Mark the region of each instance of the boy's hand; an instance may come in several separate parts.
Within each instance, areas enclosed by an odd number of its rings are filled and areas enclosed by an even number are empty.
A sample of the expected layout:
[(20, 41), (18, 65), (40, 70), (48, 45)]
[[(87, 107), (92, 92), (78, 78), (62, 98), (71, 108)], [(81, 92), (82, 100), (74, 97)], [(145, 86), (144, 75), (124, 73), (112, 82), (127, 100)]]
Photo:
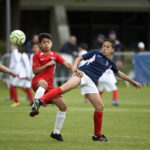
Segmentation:
[(51, 66), (56, 64), (57, 63), (53, 60), (52, 60), (46, 64), (48, 65), (46, 66)]
[(83, 72), (77, 69), (76, 74), (78, 77), (82, 78), (83, 76)]
[(138, 82), (134, 81), (133, 83), (133, 87), (134, 86), (137, 88), (142, 88), (142, 85)]
[(72, 72), (77, 72), (77, 67), (73, 66), (72, 67)]
[(10, 72), (10, 76), (11, 74), (13, 77), (17, 77), (18, 75), (14, 72), (12, 72), (14, 71)]

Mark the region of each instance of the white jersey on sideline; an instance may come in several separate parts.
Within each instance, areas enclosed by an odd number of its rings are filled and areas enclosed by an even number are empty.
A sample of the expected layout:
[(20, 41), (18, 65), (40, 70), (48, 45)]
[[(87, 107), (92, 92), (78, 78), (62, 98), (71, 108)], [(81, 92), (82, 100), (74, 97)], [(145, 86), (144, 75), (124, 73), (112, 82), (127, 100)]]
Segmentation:
[(20, 61), (21, 57), (21, 55), (18, 50), (17, 48), (13, 50), (12, 51), (10, 57), (10, 63), (9, 68), (14, 71), (16, 72), (17, 70), (17, 65)]
[[(30, 88), (31, 88), (31, 80), (28, 80), (31, 79), (31, 68), (29, 59), (27, 54), (26, 53), (22, 53), (22, 55), (20, 52), (20, 61), (17, 63), (16, 68), (16, 72), (19, 76), (19, 78), (14, 78), (12, 81), (12, 85), (17, 87)], [(28, 78), (28, 79), (24, 79), (27, 78)]]
[(27, 78), (31, 79), (31, 67), (29, 59), (27, 54), (26, 53), (22, 53), (21, 56), (20, 62), (18, 63), (19, 75), (20, 78)]
[[(87, 53), (87, 51), (85, 50), (81, 50), (83, 51), (78, 52), (78, 56), (81, 56)], [(79, 63), (78, 67), (80, 67), (84, 65), (87, 61), (83, 60)]]
[(32, 70), (33, 60), (34, 53), (30, 55), (30, 60), (31, 72), (31, 76), (33, 79), (34, 75), (34, 74)]

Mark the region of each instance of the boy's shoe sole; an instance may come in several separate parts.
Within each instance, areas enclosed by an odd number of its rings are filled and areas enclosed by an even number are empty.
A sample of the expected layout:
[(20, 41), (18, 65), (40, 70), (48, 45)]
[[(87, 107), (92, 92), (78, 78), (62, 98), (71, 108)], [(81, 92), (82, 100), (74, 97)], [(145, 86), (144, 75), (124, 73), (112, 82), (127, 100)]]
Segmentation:
[(34, 99), (33, 102), (32, 109), (31, 107), (30, 113), (30, 117), (34, 117), (34, 116), (39, 114), (39, 109), (41, 105), (41, 104), (40, 100), (36, 99)]

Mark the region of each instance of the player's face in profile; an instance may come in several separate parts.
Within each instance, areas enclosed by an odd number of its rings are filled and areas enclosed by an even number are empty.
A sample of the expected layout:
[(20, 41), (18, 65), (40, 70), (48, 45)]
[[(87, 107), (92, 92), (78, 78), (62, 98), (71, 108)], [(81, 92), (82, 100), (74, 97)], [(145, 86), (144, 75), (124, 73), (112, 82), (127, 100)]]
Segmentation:
[(40, 46), (42, 50), (49, 51), (51, 49), (52, 45), (52, 41), (51, 40), (47, 38), (43, 38), (40, 44)]
[(106, 40), (103, 44), (102, 48), (102, 52), (104, 56), (110, 57), (114, 51), (114, 48), (113, 48), (111, 43), (107, 41)]

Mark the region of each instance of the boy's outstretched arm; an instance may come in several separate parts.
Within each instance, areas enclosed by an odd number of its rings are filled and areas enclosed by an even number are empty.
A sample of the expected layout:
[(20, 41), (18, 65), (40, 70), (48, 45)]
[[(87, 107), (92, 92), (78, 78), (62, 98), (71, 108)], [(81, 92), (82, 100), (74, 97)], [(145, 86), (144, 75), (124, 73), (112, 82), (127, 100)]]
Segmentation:
[(17, 77), (17, 74), (16, 73), (12, 71), (8, 68), (5, 66), (1, 64), (0, 65), (0, 71), (6, 73), (7, 73), (13, 76), (13, 77)]
[(71, 71), (72, 71), (72, 64), (70, 64), (70, 63), (66, 61), (62, 64)]
[(77, 72), (76, 71), (78, 67), (79, 62), (83, 60), (83, 58), (84, 57), (80, 56), (76, 58), (73, 65), (72, 70), (73, 72)]
[(142, 87), (140, 83), (135, 81), (130, 78), (124, 73), (120, 71), (118, 71), (117, 76), (123, 79), (124, 80), (125, 80), (129, 82), (137, 88), (141, 88)]
[(75, 71), (71, 68), (73, 68), (73, 65), (69, 63), (66, 61), (62, 64), (72, 72), (76, 72), (79, 77), (82, 77), (82, 72), (80, 70), (76, 69)]

